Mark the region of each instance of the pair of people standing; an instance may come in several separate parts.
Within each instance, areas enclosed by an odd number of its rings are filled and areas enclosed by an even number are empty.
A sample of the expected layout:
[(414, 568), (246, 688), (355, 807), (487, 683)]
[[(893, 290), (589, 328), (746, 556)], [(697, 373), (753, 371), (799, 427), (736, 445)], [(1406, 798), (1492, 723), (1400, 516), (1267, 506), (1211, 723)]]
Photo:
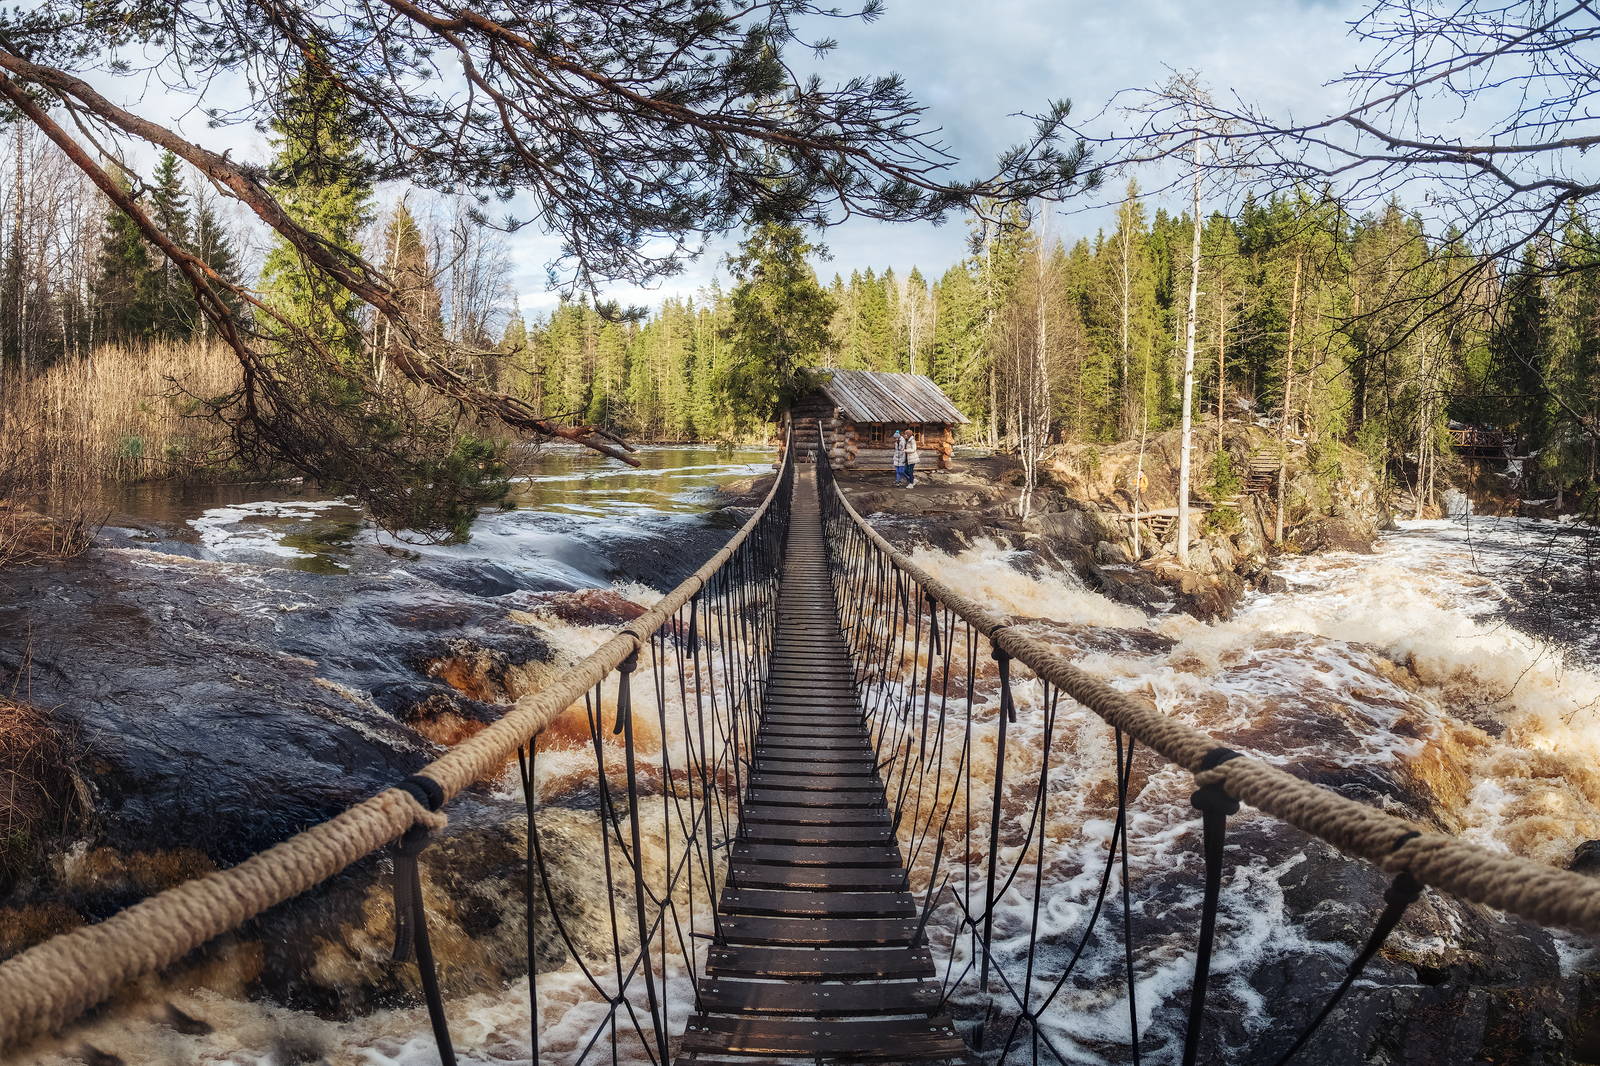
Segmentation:
[(911, 430), (896, 430), (894, 436), (894, 462), (897, 486), (915, 486), (915, 469), (919, 457), (916, 437)]

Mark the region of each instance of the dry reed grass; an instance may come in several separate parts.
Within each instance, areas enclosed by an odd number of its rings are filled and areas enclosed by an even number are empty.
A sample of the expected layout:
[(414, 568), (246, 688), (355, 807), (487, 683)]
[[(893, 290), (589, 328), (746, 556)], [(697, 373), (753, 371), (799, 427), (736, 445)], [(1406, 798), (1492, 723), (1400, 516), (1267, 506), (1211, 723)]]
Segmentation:
[(28, 703), (0, 695), (0, 889), (31, 867), (45, 844), (67, 830), (84, 810), (81, 784), (73, 774), (74, 745), (42, 710)]
[(40, 562), (57, 561), (72, 557), (84, 551), (94, 539), (95, 527), (80, 514), (62, 518), (54, 518), (16, 507), (0, 499), (0, 569)]
[(226, 429), (197, 409), (193, 396), (218, 396), (238, 386), (241, 368), (230, 350), (214, 343), (156, 343), (147, 347), (105, 346), (86, 358), (62, 362), (37, 375), (25, 377), (13, 371), (0, 376), (0, 495), (26, 489), (58, 489), (108, 480), (133, 481), (173, 476), (204, 477), (220, 473), (229, 455)]

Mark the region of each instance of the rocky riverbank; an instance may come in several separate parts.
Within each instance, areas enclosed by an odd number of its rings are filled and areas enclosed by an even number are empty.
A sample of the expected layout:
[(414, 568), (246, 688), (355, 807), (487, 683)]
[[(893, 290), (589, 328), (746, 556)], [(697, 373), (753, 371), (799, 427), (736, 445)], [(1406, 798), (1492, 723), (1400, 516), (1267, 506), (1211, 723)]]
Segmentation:
[[(54, 549), (70, 529), (53, 526), (0, 574), (0, 925), (0, 960), (64, 930), (99, 921), (159, 890), (240, 861), (402, 779), (576, 660), (720, 547), (749, 512), (719, 503), (711, 486), (757, 464), (684, 449), (647, 473), (558, 469), (520, 489), (534, 507), (484, 516), (469, 546), (400, 545), (363, 530), (359, 511), (342, 502), (295, 496), (295, 486), (262, 487), (256, 497), (170, 501), (154, 516), (117, 512), (88, 548), (63, 559)], [(170, 972), (131, 989), (73, 1039), (108, 1051), (97, 1063), (177, 1061), (150, 1041), (165, 1030), (258, 1032), (267, 1015), (287, 1021), (279, 1061), (297, 1061), (317, 1018), (353, 1018), (415, 1003), (415, 968), (393, 965), (388, 857), (379, 855), (203, 949)], [(446, 985), (457, 995), (496, 990), (524, 973), (522, 804), (491, 782), (454, 801), (449, 829), (423, 856), (435, 945)], [(553, 893), (578, 910), (606, 905), (592, 780), (562, 772), (545, 790), (540, 826)], [(589, 730), (561, 721), (541, 740), (554, 768)], [(569, 931), (578, 953), (608, 954), (610, 927), (597, 919)], [(546, 918), (535, 932), (542, 966), (555, 966), (569, 951)]]
[[(858, 509), (872, 516), (885, 534), (904, 547), (924, 543), (952, 553), (983, 539), (1006, 551), (1024, 553), (1044, 566), (1067, 565), (1091, 588), (1117, 601), (1149, 609), (1177, 609), (1208, 621), (1228, 617), (1248, 588), (1275, 588), (1270, 563), (1277, 529), (1276, 478), (1264, 492), (1249, 492), (1245, 476), (1254, 457), (1278, 455), (1278, 443), (1269, 430), (1230, 423), (1219, 446), (1214, 430), (1198, 435), (1193, 459), (1191, 535), (1188, 566), (1178, 565), (1176, 519), (1162, 516), (1177, 504), (1178, 438), (1176, 431), (1138, 442), (1103, 445), (1059, 445), (1047, 452), (1026, 518), (1021, 515), (1022, 471), (1017, 461), (1001, 458), (958, 460), (953, 471), (919, 470), (919, 485), (910, 489), (894, 488), (889, 470), (845, 470), (840, 478)], [(1290, 443), (1285, 470), (1284, 538), (1277, 550), (1300, 553), (1328, 550), (1368, 551), (1388, 516), (1380, 479), (1363, 454), (1337, 443), (1318, 446)]]

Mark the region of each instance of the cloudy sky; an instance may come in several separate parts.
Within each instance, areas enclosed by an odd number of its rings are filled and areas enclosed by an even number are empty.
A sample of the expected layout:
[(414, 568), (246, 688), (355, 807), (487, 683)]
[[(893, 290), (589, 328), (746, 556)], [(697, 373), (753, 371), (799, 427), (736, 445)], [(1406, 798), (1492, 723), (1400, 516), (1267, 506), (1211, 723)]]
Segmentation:
[[(1158, 85), (1173, 70), (1196, 70), (1220, 97), (1231, 89), (1243, 98), (1298, 112), (1322, 111), (1343, 92), (1323, 87), (1361, 54), (1346, 27), (1367, 5), (1336, 0), (1095, 0), (1088, 2), (1065, 0), (888, 0), (888, 13), (875, 24), (846, 26), (826, 72), (891, 69), (903, 74), (957, 153), (977, 171), (1027, 134), (1030, 125), (1016, 113), (1039, 110), (1048, 97), (1070, 98), (1075, 117), (1097, 133), (1114, 132), (1120, 124), (1116, 112), (1102, 114), (1118, 91)], [(940, 271), (962, 253), (963, 225), (893, 227), (863, 223), (837, 228), (828, 236), (838, 270), (888, 263), (900, 271), (914, 264)], [(1067, 204), (1053, 226), (1064, 235), (1090, 234), (1104, 222), (1107, 212), (1092, 210), (1093, 198)]]
[[(1000, 150), (1026, 137), (1032, 125), (1017, 113), (1039, 111), (1050, 98), (1070, 98), (1076, 118), (1100, 134), (1116, 130), (1117, 115), (1103, 113), (1117, 91), (1159, 85), (1173, 69), (1196, 70), (1215, 93), (1268, 103), (1279, 113), (1322, 113), (1343, 98), (1343, 90), (1324, 86), (1355, 63), (1364, 50), (1348, 34), (1348, 23), (1367, 7), (1352, 0), (888, 0), (885, 14), (875, 22), (829, 21), (815, 36), (835, 36), (841, 46), (813, 67), (827, 80), (893, 71), (902, 75), (960, 162), (952, 176), (987, 174)], [(887, 225), (859, 219), (829, 230), (823, 238), (833, 257), (818, 267), (824, 278), (858, 269), (892, 267), (902, 275), (914, 266), (935, 277), (964, 253), (966, 225), (954, 218), (944, 225)], [(111, 93), (149, 116), (174, 120), (191, 136), (246, 159), (263, 158), (269, 150), (263, 138), (245, 126), (209, 131), (192, 103), (169, 97), (153, 79), (137, 85), (124, 78)], [(557, 294), (547, 291), (545, 266), (555, 253), (555, 243), (528, 229), (508, 239), (519, 303), (525, 312), (538, 313), (554, 306)], [(715, 242), (685, 273), (648, 292), (623, 287), (610, 294), (629, 303), (654, 303), (666, 294), (692, 293), (725, 272), (720, 263), (732, 242)], [(1051, 225), (1066, 238), (1093, 233), (1110, 215), (1090, 198), (1068, 204)], [(221, 103), (243, 87), (213, 86), (213, 97)]]
[[(1041, 110), (1046, 100), (1064, 96), (1073, 102), (1075, 117), (1087, 120), (1100, 113), (1119, 90), (1158, 84), (1173, 69), (1196, 69), (1213, 88), (1297, 112), (1324, 111), (1343, 91), (1323, 87), (1362, 55), (1347, 26), (1367, 5), (1346, 0), (887, 0), (886, 14), (874, 23), (844, 22), (827, 27), (841, 46), (816, 68), (827, 79), (862, 73), (900, 72), (962, 163), (955, 174), (985, 173), (1001, 150), (1027, 136), (1031, 125), (1017, 113)], [(890, 266), (902, 275), (914, 265), (935, 276), (964, 254), (966, 225), (956, 218), (942, 226), (882, 224), (858, 219), (832, 229), (823, 237), (834, 258), (818, 266), (821, 274)], [(532, 239), (516, 240), (520, 298), (525, 309), (543, 309), (554, 301), (543, 290), (542, 264), (549, 254)], [(1086, 202), (1070, 205), (1052, 224), (1065, 237), (1094, 233), (1108, 214)], [(725, 246), (713, 246), (704, 258), (665, 286), (666, 291), (693, 291), (716, 274)], [(629, 290), (617, 294), (630, 302), (653, 302), (656, 295)], [(1107, 132), (1117, 124), (1109, 115), (1093, 125)]]

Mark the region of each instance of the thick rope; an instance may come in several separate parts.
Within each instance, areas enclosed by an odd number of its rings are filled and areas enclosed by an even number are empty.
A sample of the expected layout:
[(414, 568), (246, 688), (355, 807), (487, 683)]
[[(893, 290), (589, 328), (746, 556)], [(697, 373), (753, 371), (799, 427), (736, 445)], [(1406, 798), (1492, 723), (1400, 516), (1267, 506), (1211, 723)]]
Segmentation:
[(195, 948), (276, 905), (306, 891), (401, 837), (414, 825), (442, 829), (447, 819), (416, 799), (424, 781), (437, 784), (441, 804), (502, 767), (535, 736), (638, 650), (729, 561), (767, 514), (786, 481), (790, 460), (786, 449), (784, 465), (764, 501), (725, 546), (683, 582), (551, 686), (521, 699), (506, 715), (417, 772), (401, 787), (391, 788), (231, 868), (167, 889), (97, 924), (62, 933), (0, 963), (0, 1049), (10, 1051), (43, 1034), (56, 1032), (131, 980), (170, 965)]
[(989, 638), (992, 645), (1028, 666), (1038, 677), (1062, 690), (1096, 715), (1196, 775), (1197, 786), (1220, 785), (1227, 794), (1327, 842), (1340, 851), (1393, 872), (1408, 871), (1415, 879), (1463, 900), (1484, 904), (1539, 923), (1600, 935), (1600, 880), (1494, 851), (1435, 832), (1314, 785), (1256, 759), (1240, 756), (1208, 770), (1206, 755), (1220, 746), (1217, 739), (1162, 712), (1140, 698), (1114, 689), (1079, 669), (1045, 642), (1024, 635), (999, 616), (924, 571), (893, 546), (858, 513), (836, 483), (831, 488), (846, 515), (892, 563), (930, 595)]
[(0, 1047), (13, 1049), (29, 1038), (56, 1029), (99, 1002), (125, 982), (169, 964), (214, 937), (235, 928), (276, 903), (307, 890), (403, 835), (412, 825), (443, 827), (445, 815), (428, 811), (410, 793), (394, 787), (231, 868), (181, 884), (126, 909), (100, 923), (61, 934), (0, 964)]

